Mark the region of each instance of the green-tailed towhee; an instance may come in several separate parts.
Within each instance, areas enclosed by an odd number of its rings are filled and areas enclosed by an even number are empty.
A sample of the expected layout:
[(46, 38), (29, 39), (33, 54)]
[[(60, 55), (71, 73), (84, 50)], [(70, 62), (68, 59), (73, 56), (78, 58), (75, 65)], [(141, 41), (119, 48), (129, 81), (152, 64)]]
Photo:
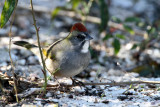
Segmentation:
[[(86, 28), (83, 24), (79, 23), (75, 23), (72, 27), (70, 32), (68, 36), (53, 43), (48, 47), (44, 48), (42, 48), (42, 50), (45, 61), (46, 68), (52, 75), (62, 77), (72, 77), (78, 74), (85, 69), (88, 65), (90, 61), (90, 57), (89, 47), (90, 41), (92, 38), (88, 33)], [(24, 41), (17, 41), (13, 43), (15, 44), (24, 47), (30, 50), (39, 57), (40, 57), (39, 51), (38, 47), (34, 45)]]

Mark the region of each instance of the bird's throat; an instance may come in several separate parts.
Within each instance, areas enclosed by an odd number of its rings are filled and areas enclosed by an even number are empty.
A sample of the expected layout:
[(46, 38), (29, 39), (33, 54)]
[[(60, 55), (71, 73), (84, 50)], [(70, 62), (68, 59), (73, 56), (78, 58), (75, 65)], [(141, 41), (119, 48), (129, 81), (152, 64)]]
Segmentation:
[(84, 41), (84, 42), (81, 49), (81, 53), (87, 53), (89, 49), (89, 41)]

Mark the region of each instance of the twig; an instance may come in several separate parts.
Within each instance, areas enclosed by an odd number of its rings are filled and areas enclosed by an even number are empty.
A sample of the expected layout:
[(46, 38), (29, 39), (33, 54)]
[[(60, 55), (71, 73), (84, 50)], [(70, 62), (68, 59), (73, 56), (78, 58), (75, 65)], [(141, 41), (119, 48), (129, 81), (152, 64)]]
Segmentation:
[(15, 93), (16, 97), (16, 101), (19, 102), (17, 94), (17, 82), (15, 77), (14, 68), (15, 68), (13, 62), (11, 54), (11, 45), (12, 37), (11, 39), (12, 35), (12, 28), (13, 22), (15, 18), (15, 12), (17, 5), (18, 1), (16, 0), (16, 2), (14, 10), (13, 16), (10, 23), (12, 24), (10, 24), (9, 37), (9, 55), (11, 63), (11, 67), (12, 69), (11, 70), (13, 78), (14, 86)]
[[(80, 20), (83, 20), (83, 16), (80, 14), (78, 14), (73, 11), (60, 10), (57, 15), (61, 16), (65, 16), (73, 18)], [(92, 16), (86, 16), (86, 17), (85, 21), (97, 24), (100, 24), (101, 21), (100, 18)], [(110, 27), (111, 27), (124, 31), (126, 31), (122, 24), (117, 23), (110, 21), (108, 23), (109, 28)], [(52, 10), (41, 6), (35, 6), (35, 11), (38, 12), (42, 12), (51, 14), (52, 12)], [(140, 30), (134, 28), (133, 30), (135, 35), (139, 35), (144, 37), (148, 37), (148, 35), (146, 31)], [(27, 9), (30, 10), (26, 5), (20, 5), (19, 8)]]
[(22, 98), (27, 97), (30, 95), (31, 95), (36, 92), (40, 92), (41, 90), (41, 88), (30, 88), (26, 90), (20, 94), (18, 94), (18, 97)]
[(104, 85), (117, 86), (125, 85), (138, 84), (160, 84), (160, 82), (158, 81), (130, 81), (126, 82), (116, 82), (104, 83), (106, 82), (102, 83), (83, 83), (86, 85)]
[(36, 21), (35, 17), (34, 12), (32, 1), (33, 0), (30, 0), (31, 7), (32, 11), (33, 21), (34, 21), (34, 25), (36, 32), (37, 40), (40, 54), (43, 67), (44, 73), (45, 84), (44, 85), (44, 93), (46, 93), (47, 79), (46, 71), (45, 66), (45, 61), (44, 61), (42, 52), (39, 38), (39, 28), (37, 28)]
[[(129, 81), (125, 82), (112, 82), (106, 83), (108, 82), (93, 83), (82, 83), (85, 85), (103, 85), (116, 86), (128, 85), (135, 84), (160, 84), (160, 82), (158, 81)], [(52, 85), (48, 84), (47, 87), (54, 87), (59, 85)], [(73, 85), (65, 85), (68, 87), (72, 87)], [(78, 86), (79, 85), (74, 85), (74, 86)]]

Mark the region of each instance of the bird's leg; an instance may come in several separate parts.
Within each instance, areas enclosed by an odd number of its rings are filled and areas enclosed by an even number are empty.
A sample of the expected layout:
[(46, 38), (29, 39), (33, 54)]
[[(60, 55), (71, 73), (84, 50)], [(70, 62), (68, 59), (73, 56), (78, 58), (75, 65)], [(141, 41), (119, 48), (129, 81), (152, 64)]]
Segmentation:
[(70, 78), (72, 81), (72, 85), (74, 86), (78, 85), (81, 86), (85, 86), (84, 83), (76, 79), (73, 79), (71, 76)]

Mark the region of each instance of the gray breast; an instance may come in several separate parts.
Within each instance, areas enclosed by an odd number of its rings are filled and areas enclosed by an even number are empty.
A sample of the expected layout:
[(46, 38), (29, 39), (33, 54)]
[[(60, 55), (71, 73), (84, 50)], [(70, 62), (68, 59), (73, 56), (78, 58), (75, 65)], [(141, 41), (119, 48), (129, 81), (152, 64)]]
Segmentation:
[(74, 76), (78, 74), (82, 71), (88, 66), (90, 59), (90, 55), (89, 51), (88, 53), (86, 53), (72, 52), (74, 51), (66, 53), (66, 55), (64, 55), (68, 57), (64, 57), (62, 60), (62, 63), (60, 65), (60, 69), (59, 71), (55, 73), (55, 76), (70, 77)]

